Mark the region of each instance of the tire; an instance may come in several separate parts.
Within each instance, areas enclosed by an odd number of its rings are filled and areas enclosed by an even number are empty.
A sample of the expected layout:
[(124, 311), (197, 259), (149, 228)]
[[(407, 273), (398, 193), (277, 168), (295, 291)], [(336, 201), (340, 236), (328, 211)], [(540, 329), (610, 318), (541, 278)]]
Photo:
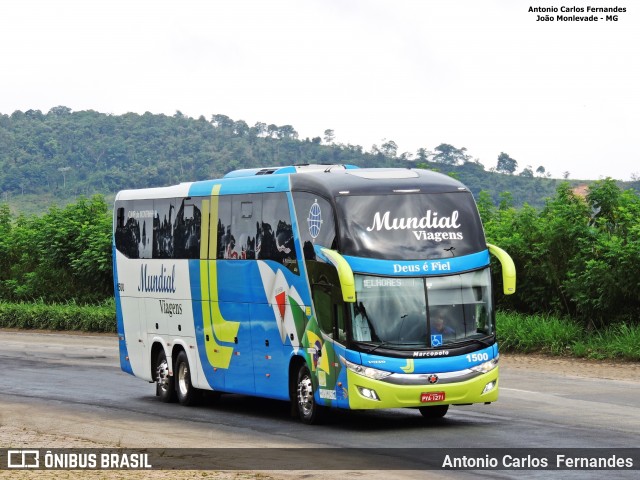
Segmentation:
[(316, 424), (320, 422), (324, 412), (324, 408), (316, 403), (315, 398), (315, 392), (311, 375), (307, 366), (303, 365), (298, 371), (296, 386), (296, 400), (298, 415), (301, 421), (306, 424)]
[(196, 404), (199, 397), (199, 391), (192, 385), (190, 375), (190, 369), (187, 355), (184, 351), (180, 351), (176, 360), (175, 369), (175, 388), (178, 400), (181, 405), (190, 406)]
[(435, 419), (444, 417), (448, 411), (450, 405), (434, 405), (436, 406), (420, 407), (419, 410), (423, 417), (430, 419)]
[(169, 374), (169, 366), (166, 355), (163, 349), (161, 349), (158, 354), (156, 364), (156, 394), (163, 403), (171, 403), (176, 401), (176, 392), (174, 382), (174, 377)]

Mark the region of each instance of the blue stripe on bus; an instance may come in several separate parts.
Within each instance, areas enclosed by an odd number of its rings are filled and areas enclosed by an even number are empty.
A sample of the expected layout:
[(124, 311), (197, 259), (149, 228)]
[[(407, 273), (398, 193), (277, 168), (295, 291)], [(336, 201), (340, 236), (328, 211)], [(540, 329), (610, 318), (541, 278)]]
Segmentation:
[(129, 356), (126, 341), (124, 326), (124, 322), (120, 296), (120, 292), (118, 286), (118, 272), (116, 264), (116, 252), (115, 243), (112, 242), (113, 273), (114, 277), (114, 284), (116, 311), (117, 331), (119, 343), (119, 349), (120, 365), (122, 370), (127, 373), (134, 375), (130, 362), (127, 360)]
[(221, 185), (220, 195), (278, 192), (289, 191), (289, 175), (266, 175), (264, 176), (251, 177), (251, 181), (247, 181), (246, 177), (234, 178), (229, 178), (197, 182), (193, 183), (189, 189), (189, 196), (210, 196), (214, 185)]
[(207, 357), (204, 333), (204, 328), (202, 312), (202, 298), (200, 276), (201, 261), (198, 259), (192, 259), (188, 261), (189, 263), (189, 271), (192, 305), (195, 328), (195, 333), (200, 363), (205, 374), (205, 378), (212, 389), (214, 388), (213, 382), (214, 374), (214, 370)]
[(491, 346), (484, 349), (473, 352), (473, 354), (465, 355), (435, 357), (440, 352), (437, 350), (430, 351), (420, 350), (416, 350), (416, 357), (410, 358), (394, 358), (376, 355), (371, 355), (364, 353), (360, 353), (362, 365), (396, 373), (406, 373), (409, 366), (412, 374), (442, 373), (459, 371), (473, 367), (495, 358), (496, 354), (494, 346)]
[(488, 266), (490, 262), (488, 249), (484, 251), (461, 257), (446, 258), (434, 260), (412, 260), (408, 261), (398, 260), (388, 260), (364, 258), (351, 256), (344, 256), (354, 272), (388, 276), (427, 276), (444, 275), (469, 271)]

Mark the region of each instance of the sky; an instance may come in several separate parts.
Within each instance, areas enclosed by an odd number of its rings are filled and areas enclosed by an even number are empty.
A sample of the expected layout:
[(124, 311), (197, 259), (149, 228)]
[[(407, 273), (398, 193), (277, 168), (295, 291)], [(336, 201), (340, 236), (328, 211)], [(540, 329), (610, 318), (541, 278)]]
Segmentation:
[[(128, 112), (174, 115), (177, 111), (194, 118), (223, 114), (235, 120), (293, 126), (302, 138), (323, 137), (326, 129), (334, 130), (336, 143), (360, 145), (366, 150), (391, 140), (398, 144), (398, 153), (432, 150), (443, 142), (461, 148), (488, 168), (494, 168), (502, 151), (518, 162), (518, 172), (530, 165), (534, 173), (540, 165), (555, 178), (588, 179), (613, 178), (624, 180), (640, 177), (640, 6), (632, 0), (546, 0), (538, 4), (531, 0), (39, 0), (1, 0), (0, 5), (0, 114), (37, 109), (44, 113), (61, 104), (75, 111), (92, 110), (116, 115)], [(606, 13), (597, 13), (598, 22), (537, 21), (539, 15), (529, 7), (556, 7), (558, 11), (549, 15), (589, 16), (593, 13), (561, 13), (559, 7), (625, 7), (617, 21), (605, 21)]]

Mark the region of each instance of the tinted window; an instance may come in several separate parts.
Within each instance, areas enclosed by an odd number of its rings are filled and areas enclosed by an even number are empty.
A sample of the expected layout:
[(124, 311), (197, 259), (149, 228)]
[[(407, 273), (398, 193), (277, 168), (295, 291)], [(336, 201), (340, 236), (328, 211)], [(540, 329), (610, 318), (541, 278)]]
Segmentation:
[(218, 198), (218, 211), (217, 234), (217, 259), (233, 258), (233, 252), (235, 249), (236, 240), (232, 233), (231, 220), (231, 196), (223, 196)]
[(232, 197), (232, 247), (228, 247), (228, 251), (225, 258), (246, 259), (256, 259), (256, 238), (262, 216), (262, 195), (255, 194), (253, 195), (240, 195)]
[(315, 259), (314, 245), (335, 249), (336, 247), (336, 236), (333, 209), (329, 202), (317, 195), (304, 192), (295, 192), (293, 195), (301, 241), (303, 248), (305, 259), (310, 260)]
[(174, 250), (174, 245), (173, 232), (176, 214), (176, 199), (157, 199), (153, 202), (155, 211), (153, 221), (153, 248), (152, 257), (161, 259), (168, 258), (173, 258)]
[(118, 204), (115, 237), (116, 248), (129, 258), (198, 258), (200, 246), (201, 206), (201, 199), (167, 199), (127, 201)]
[(256, 258), (276, 261), (284, 265), (298, 275), (297, 258), (290, 212), (286, 194), (282, 193), (262, 194), (262, 219), (259, 223), (256, 238)]
[(201, 224), (202, 224), (201, 205), (201, 198), (188, 198), (181, 200), (176, 216), (173, 233), (174, 253), (174, 258), (194, 259), (199, 258), (200, 252)]
[(133, 202), (123, 202), (118, 204), (117, 213), (117, 220), (115, 232), (115, 240), (116, 248), (122, 253), (129, 258), (140, 258), (140, 248), (142, 228), (140, 216), (135, 214)]
[(115, 234), (115, 238), (116, 248), (122, 253), (129, 258), (151, 258), (152, 248), (153, 220), (154, 216), (153, 201), (149, 200), (140, 200), (136, 201), (131, 201), (119, 202), (117, 206), (117, 220)]
[(339, 209), (340, 245), (342, 254), (384, 259), (402, 259), (407, 260), (454, 257), (486, 250), (484, 234), (475, 203), (471, 194), (467, 192), (460, 193), (391, 195), (383, 196), (343, 196), (335, 199)]

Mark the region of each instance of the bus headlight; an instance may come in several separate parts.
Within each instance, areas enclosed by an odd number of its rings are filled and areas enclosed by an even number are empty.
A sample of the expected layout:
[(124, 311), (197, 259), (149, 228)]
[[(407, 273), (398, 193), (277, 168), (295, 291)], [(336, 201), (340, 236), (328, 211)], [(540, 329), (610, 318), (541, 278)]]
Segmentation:
[(497, 357), (493, 359), (476, 366), (469, 368), (473, 371), (481, 373), (487, 373), (491, 371), (497, 367), (499, 358)]
[(353, 363), (340, 356), (340, 358), (343, 363), (347, 368), (349, 370), (359, 375), (372, 379), (376, 380), (380, 380), (392, 374), (391, 372), (379, 370), (371, 367), (367, 367)]
[(364, 397), (368, 399), (373, 400), (380, 401), (380, 399), (375, 390), (368, 388), (357, 386), (358, 392)]
[(494, 380), (485, 385), (485, 386), (482, 392), (483, 395), (493, 390), (496, 386), (497, 382)]

